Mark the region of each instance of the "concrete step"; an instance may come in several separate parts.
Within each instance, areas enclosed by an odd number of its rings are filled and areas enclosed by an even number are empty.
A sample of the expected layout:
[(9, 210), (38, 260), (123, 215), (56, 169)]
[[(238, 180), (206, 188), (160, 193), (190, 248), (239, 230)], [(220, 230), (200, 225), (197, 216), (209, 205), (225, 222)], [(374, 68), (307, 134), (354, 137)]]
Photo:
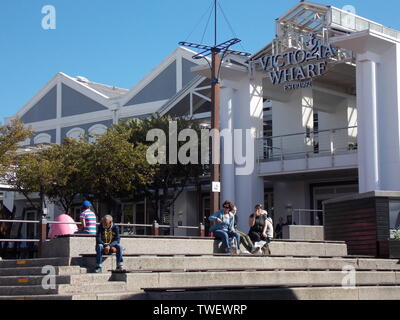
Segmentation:
[(121, 292), (122, 293), (127, 291), (125, 282), (116, 282), (95, 283), (67, 284), (57, 284), (55, 289), (45, 289), (40, 285), (12, 286), (0, 286), (0, 296), (17, 296), (50, 295), (60, 295), (67, 296), (65, 295), (84, 294), (109, 293)]
[(72, 262), (73, 259), (65, 257), (63, 258), (54, 258), (34, 259), (30, 259), (8, 260), (1, 260), (0, 263), (0, 269), (5, 268), (13, 268), (36, 267), (42, 267), (47, 265), (56, 266), (69, 266), (73, 263)]
[[(58, 284), (81, 284), (106, 283), (112, 279), (112, 273), (94, 274), (90, 274), (86, 273), (88, 274), (68, 275), (56, 276), (55, 283)], [(0, 286), (24, 286), (41, 285), (45, 275), (35, 276), (29, 275), (27, 276), (4, 276), (0, 277)]]
[(110, 292), (106, 293), (81, 294), (67, 295), (62, 295), (58, 294), (52, 295), (29, 295), (7, 296), (0, 296), (0, 301), (3, 300), (146, 300), (147, 294), (142, 291), (135, 291), (131, 292), (118, 292), (114, 293)]
[(111, 272), (105, 272), (107, 273), (97, 274), (90, 273), (78, 275), (71, 275), (70, 278), (70, 282), (68, 282), (72, 285), (89, 284), (101, 284), (108, 283), (113, 280), (112, 279), (113, 276), (112, 276)]
[(206, 300), (400, 300), (400, 286), (370, 286), (347, 289), (336, 287), (298, 288), (282, 288), (260, 289), (222, 290), (202, 291), (180, 292), (166, 292), (158, 293), (154, 292), (145, 294), (141, 292), (109, 293), (99, 294), (63, 295), (44, 295), (38, 296), (34, 295), (4, 296), (0, 296), (0, 301), (3, 300), (195, 300), (199, 301)]
[[(7, 276), (18, 276), (39, 275), (44, 275), (49, 273), (41, 267), (21, 267), (19, 268), (0, 268), (0, 277)], [(58, 266), (54, 267), (56, 275), (69, 275), (86, 273), (86, 269), (79, 266)]]
[(27, 286), (1, 286), (0, 289), (0, 296), (23, 296), (44, 295), (57, 295), (58, 293), (57, 287), (56, 289), (45, 289), (40, 285), (29, 285)]
[[(121, 238), (121, 244), (124, 249), (123, 253), (126, 255), (133, 254), (144, 254), (148, 253), (157, 254), (197, 254), (202, 255), (220, 252), (221, 243), (210, 238), (196, 239), (178, 239), (158, 237), (134, 237), (130, 238)], [(343, 242), (326, 242), (304, 241), (285, 241), (275, 240), (270, 245), (271, 250), (274, 255), (287, 256), (334, 256), (339, 257), (347, 255), (347, 245)], [(44, 245), (44, 257), (78, 257), (83, 254), (93, 254), (95, 250), (95, 237), (77, 237), (72, 237), (58, 238), (47, 241)]]
[[(4, 276), (0, 277), (0, 287), (5, 286), (27, 286), (42, 285), (42, 282), (44, 278), (44, 275), (40, 276)], [(56, 284), (69, 284), (70, 282), (70, 276), (56, 276)]]
[(70, 285), (62, 284), (58, 286), (58, 293), (62, 295), (90, 294), (103, 293), (122, 293), (127, 291), (127, 284), (123, 281), (113, 281), (115, 282), (101, 283), (94, 283), (88, 284), (90, 283)]
[(147, 294), (142, 291), (134, 291), (130, 292), (126, 292), (106, 293), (93, 294), (81, 295), (75, 295), (73, 296), (73, 300), (144, 300), (147, 298)]
[[(240, 271), (234, 272), (219, 271), (215, 272), (181, 272), (159, 273), (138, 273), (116, 274), (114, 276), (116, 281), (126, 281), (128, 291), (136, 291), (145, 288), (174, 288), (218, 286), (234, 285), (235, 286), (258, 286), (260, 285), (279, 286), (291, 284), (302, 284), (323, 286), (341, 286), (346, 275), (340, 271)], [(400, 272), (372, 272), (360, 271), (355, 273), (355, 280), (357, 285), (400, 284)]]
[(146, 299), (155, 300), (194, 300), (198, 301), (207, 300), (400, 300), (400, 286), (384, 286), (380, 287), (374, 286), (372, 287), (358, 287), (349, 289), (345, 289), (340, 287), (295, 288), (282, 288), (260, 289), (223, 290), (205, 291), (177, 292), (159, 292), (161, 293), (152, 292), (147, 294)]
[[(161, 270), (159, 269), (172, 270), (203, 269), (230, 269), (235, 268), (252, 269), (257, 268), (261, 269), (284, 270), (343, 270), (344, 267), (352, 266), (356, 269), (363, 270), (396, 270), (400, 271), (400, 265), (397, 260), (371, 259), (355, 259), (349, 258), (345, 259), (335, 258), (319, 258), (311, 257), (307, 258), (291, 257), (267, 257), (250, 255), (248, 256), (210, 256), (200, 256), (188, 257), (182, 256), (166, 257), (150, 256), (124, 257), (124, 267), (128, 270)], [(82, 264), (90, 270), (95, 269), (95, 258), (86, 256), (82, 260)], [(103, 266), (105, 270), (111, 270), (115, 268), (115, 259), (106, 256)]]
[(73, 295), (62, 295), (54, 294), (52, 295), (25, 295), (5, 296), (0, 296), (0, 301), (3, 300), (73, 300)]

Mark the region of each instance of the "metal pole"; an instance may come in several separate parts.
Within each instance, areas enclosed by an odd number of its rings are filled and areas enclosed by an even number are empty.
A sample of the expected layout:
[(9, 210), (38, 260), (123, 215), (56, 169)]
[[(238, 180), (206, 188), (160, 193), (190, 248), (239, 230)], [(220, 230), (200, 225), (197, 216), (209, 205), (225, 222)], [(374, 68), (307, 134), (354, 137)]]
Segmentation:
[[(211, 96), (212, 103), (211, 118), (211, 128), (213, 132), (214, 139), (212, 139), (212, 153), (211, 176), (211, 182), (220, 182), (220, 173), (219, 156), (220, 150), (218, 147), (219, 143), (216, 144), (218, 138), (219, 141), (220, 120), (220, 85), (218, 77), (218, 73), (220, 68), (221, 61), (221, 57), (218, 49), (214, 48), (212, 50), (212, 70), (211, 81), (212, 85)], [(211, 187), (211, 213), (218, 211), (220, 207), (220, 192), (213, 192)], [(218, 133), (216, 136), (216, 131)]]
[(38, 254), (39, 258), (42, 258), (43, 256), (43, 246), (47, 238), (47, 220), (46, 218), (42, 218), (40, 221), (39, 226), (39, 241), (40, 241), (38, 245)]
[(217, 0), (214, 0), (214, 19), (215, 23), (214, 34), (214, 46), (218, 45), (217, 44)]

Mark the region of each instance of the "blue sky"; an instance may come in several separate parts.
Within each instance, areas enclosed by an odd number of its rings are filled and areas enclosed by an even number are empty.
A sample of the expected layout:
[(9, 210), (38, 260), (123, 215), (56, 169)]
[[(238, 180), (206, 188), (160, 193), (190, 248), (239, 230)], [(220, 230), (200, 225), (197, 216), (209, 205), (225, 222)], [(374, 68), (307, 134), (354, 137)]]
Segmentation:
[[(82, 75), (93, 81), (130, 89), (177, 47), (177, 42), (185, 40), (196, 42), (201, 40), (208, 16), (204, 18), (188, 39), (187, 38), (211, 3), (211, 0), (84, 0), (0, 0), (0, 69), (2, 74), (0, 78), (0, 122), (5, 117), (11, 116), (20, 108), (58, 72), (63, 72), (71, 76)], [(235, 46), (239, 50), (256, 51), (265, 45), (274, 37), (275, 29), (274, 20), (299, 2), (298, 0), (219, 0), (237, 36), (242, 39), (242, 46)], [(398, 16), (400, 5), (399, 0), (374, 1), (370, 0), (320, 0), (315, 2), (332, 5), (341, 8), (346, 5), (355, 6), (357, 14), (391, 27), (400, 30), (400, 20)], [(44, 15), (41, 11), (44, 5), (52, 5), (56, 8), (57, 20), (56, 30), (44, 30), (41, 25)], [(219, 40), (226, 40), (234, 37), (222, 15), (220, 15), (220, 25)], [(212, 30), (210, 25), (203, 42), (212, 43)]]

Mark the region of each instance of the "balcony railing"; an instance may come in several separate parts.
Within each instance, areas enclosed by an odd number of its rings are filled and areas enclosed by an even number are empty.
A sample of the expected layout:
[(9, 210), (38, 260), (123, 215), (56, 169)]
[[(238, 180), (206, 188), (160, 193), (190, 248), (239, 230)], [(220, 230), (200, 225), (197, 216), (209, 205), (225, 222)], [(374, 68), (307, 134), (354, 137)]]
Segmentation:
[(266, 137), (258, 140), (258, 159), (261, 161), (278, 161), (294, 159), (300, 159), (308, 157), (332, 156), (338, 154), (354, 153), (357, 149), (357, 126), (352, 127), (340, 128), (335, 129), (315, 131), (277, 136)]
[(394, 29), (386, 27), (380, 24), (359, 16), (349, 12), (344, 11), (335, 7), (331, 7), (331, 27), (337, 27), (354, 32), (366, 30), (373, 30), (390, 36), (395, 38), (400, 39), (400, 32)]

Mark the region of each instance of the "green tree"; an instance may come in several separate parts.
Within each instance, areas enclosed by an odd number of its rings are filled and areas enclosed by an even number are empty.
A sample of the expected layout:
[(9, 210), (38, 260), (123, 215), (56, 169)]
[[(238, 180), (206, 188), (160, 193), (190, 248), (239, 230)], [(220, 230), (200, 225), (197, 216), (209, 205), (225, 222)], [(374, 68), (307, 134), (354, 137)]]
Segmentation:
[(87, 156), (87, 160), (90, 165), (88, 169), (88, 191), (97, 199), (111, 206), (118, 199), (125, 197), (131, 197), (143, 191), (152, 181), (156, 170), (146, 161), (146, 146), (139, 142), (130, 142), (131, 130), (119, 130), (118, 127), (111, 127), (105, 135), (98, 136), (94, 143), (92, 152)]
[(66, 138), (62, 145), (55, 145), (42, 151), (40, 156), (45, 162), (49, 163), (47, 169), (50, 177), (43, 186), (44, 194), (53, 202), (59, 205), (68, 213), (73, 202), (78, 194), (85, 195), (90, 187), (90, 182), (91, 164), (88, 160), (93, 151), (94, 146), (83, 139), (79, 140), (71, 139)]
[[(159, 221), (163, 212), (168, 212), (184, 189), (189, 183), (197, 184), (199, 178), (207, 173), (207, 166), (201, 165), (201, 152), (200, 143), (197, 144), (197, 161), (194, 163), (183, 164), (178, 159), (177, 163), (171, 163), (168, 158), (170, 147), (168, 136), (170, 132), (170, 121), (176, 121), (177, 134), (183, 130), (189, 128), (195, 131), (200, 142), (201, 133), (201, 129), (198, 122), (190, 119), (180, 118), (173, 118), (167, 115), (162, 116), (158, 114), (141, 120), (135, 119), (131, 119), (125, 122), (122, 122), (114, 129), (120, 132), (126, 132), (130, 133), (130, 142), (135, 143), (139, 142), (148, 147), (155, 142), (146, 140), (147, 134), (151, 129), (159, 129), (165, 133), (166, 137), (166, 146), (165, 150), (166, 160), (166, 164), (156, 164), (152, 165), (155, 171), (151, 184), (144, 188), (145, 195), (149, 198), (155, 212)], [(187, 143), (189, 139), (185, 141), (176, 141), (178, 150)]]
[[(8, 182), (12, 187), (25, 196), (25, 197), (30, 203), (32, 207), (42, 212), (43, 201), (47, 186), (53, 182), (53, 177), (51, 169), (52, 165), (50, 161), (44, 158), (42, 152), (27, 152), (17, 156), (13, 171), (8, 176)], [(38, 204), (31, 195), (38, 192), (40, 200)]]
[[(131, 136), (129, 131), (122, 133), (110, 128), (105, 135), (97, 137), (96, 142), (90, 143), (84, 138), (79, 140), (71, 139), (65, 139), (62, 145), (52, 145), (34, 152), (22, 154), (17, 158), (15, 169), (8, 182), (27, 198), (33, 207), (41, 211), (44, 196), (48, 197), (50, 201), (59, 205), (68, 213), (73, 201), (78, 195), (105, 203), (110, 206), (119, 198), (132, 195), (140, 191), (145, 185), (150, 183), (155, 170), (146, 162), (146, 147), (139, 143), (130, 143), (127, 139)], [(40, 203), (35, 202), (32, 197), (33, 193), (39, 193)]]
[(30, 128), (26, 128), (22, 122), (18, 119), (10, 121), (10, 124), (6, 125), (0, 126), (0, 176), (3, 176), (9, 171), (15, 160), (18, 148), (20, 148), (19, 143), (25, 140), (31, 136), (33, 132)]

